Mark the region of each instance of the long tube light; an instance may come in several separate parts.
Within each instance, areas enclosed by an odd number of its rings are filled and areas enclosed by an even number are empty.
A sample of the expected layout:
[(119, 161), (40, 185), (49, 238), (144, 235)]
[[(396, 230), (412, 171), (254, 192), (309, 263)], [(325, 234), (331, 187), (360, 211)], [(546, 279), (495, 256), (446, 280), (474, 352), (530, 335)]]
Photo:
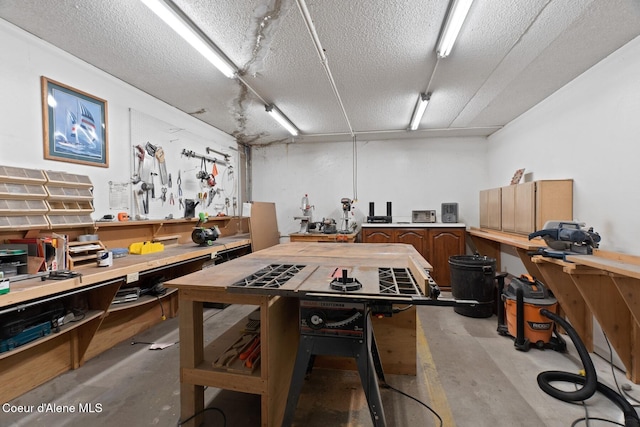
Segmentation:
[(418, 98), (410, 124), (409, 130), (416, 130), (418, 127), (423, 116), (430, 99), (431, 93), (421, 93)]
[(293, 136), (297, 136), (299, 133), (298, 129), (293, 124), (275, 105), (272, 104), (268, 105), (264, 105), (266, 110), (271, 116)]
[(237, 70), (221, 52), (217, 51), (212, 42), (205, 37), (188, 19), (184, 14), (178, 13), (175, 6), (163, 0), (140, 0), (178, 34), (201, 54), (227, 77), (231, 78), (235, 77)]
[(450, 54), (453, 47), (471, 6), (473, 0), (452, 0), (453, 2), (449, 11), (440, 37), (438, 41), (436, 50), (438, 57), (443, 58), (447, 57)]

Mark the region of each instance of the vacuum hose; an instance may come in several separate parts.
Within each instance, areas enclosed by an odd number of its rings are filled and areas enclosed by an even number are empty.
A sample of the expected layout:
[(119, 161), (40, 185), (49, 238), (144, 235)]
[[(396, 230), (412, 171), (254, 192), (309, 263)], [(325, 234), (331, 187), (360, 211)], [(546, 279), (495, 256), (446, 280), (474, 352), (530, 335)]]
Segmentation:
[[(595, 368), (586, 348), (574, 328), (560, 316), (544, 308), (540, 310), (540, 314), (558, 323), (568, 334), (575, 346), (586, 372), (585, 376), (559, 371), (548, 371), (540, 373), (537, 378), (538, 385), (543, 391), (551, 396), (564, 401), (570, 402), (586, 400), (592, 396), (596, 391), (600, 392), (619, 407), (623, 412), (625, 420), (625, 427), (640, 427), (640, 418), (631, 404), (617, 392), (603, 384), (597, 381), (597, 376)], [(576, 391), (570, 392), (560, 390), (552, 386), (550, 383), (556, 381), (568, 382), (584, 386)]]

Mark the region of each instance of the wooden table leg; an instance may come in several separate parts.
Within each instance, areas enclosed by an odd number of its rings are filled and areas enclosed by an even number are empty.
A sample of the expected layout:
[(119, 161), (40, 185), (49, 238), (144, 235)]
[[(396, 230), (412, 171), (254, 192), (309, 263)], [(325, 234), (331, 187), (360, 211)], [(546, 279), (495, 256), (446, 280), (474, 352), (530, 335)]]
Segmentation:
[(202, 412), (204, 408), (204, 387), (182, 382), (182, 369), (192, 369), (199, 365), (203, 360), (203, 303), (184, 299), (180, 290), (179, 309), (180, 364), (180, 373), (181, 381), (180, 390), (181, 412), (181, 420), (185, 420), (191, 417), (195, 414), (199, 414), (182, 425), (190, 427), (195, 427), (201, 425), (203, 418)]

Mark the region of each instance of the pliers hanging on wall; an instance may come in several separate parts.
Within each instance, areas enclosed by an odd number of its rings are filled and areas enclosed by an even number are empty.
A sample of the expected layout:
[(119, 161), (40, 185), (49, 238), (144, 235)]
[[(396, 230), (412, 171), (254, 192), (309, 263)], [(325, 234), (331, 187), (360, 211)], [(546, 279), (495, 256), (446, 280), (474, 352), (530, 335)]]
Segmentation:
[(179, 169), (178, 175), (178, 179), (177, 177), (176, 183), (178, 187), (178, 193), (179, 207), (180, 209), (184, 209), (184, 205), (182, 197), (183, 196), (183, 192), (181, 186), (182, 181), (181, 178), (181, 172)]

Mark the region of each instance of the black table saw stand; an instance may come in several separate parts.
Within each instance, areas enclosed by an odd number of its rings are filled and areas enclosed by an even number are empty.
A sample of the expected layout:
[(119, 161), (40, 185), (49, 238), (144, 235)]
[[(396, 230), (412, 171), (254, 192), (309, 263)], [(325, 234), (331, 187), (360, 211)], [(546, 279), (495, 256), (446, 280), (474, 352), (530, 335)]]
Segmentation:
[(386, 384), (367, 305), (365, 303), (363, 314), (366, 318), (364, 322), (364, 330), (362, 336), (358, 337), (337, 335), (333, 336), (301, 331), (300, 341), (289, 390), (282, 427), (287, 427), (291, 426), (306, 374), (311, 371), (315, 355), (326, 355), (355, 358), (364, 392), (366, 396), (372, 420), (375, 427), (386, 427), (386, 422), (379, 389), (379, 382)]

